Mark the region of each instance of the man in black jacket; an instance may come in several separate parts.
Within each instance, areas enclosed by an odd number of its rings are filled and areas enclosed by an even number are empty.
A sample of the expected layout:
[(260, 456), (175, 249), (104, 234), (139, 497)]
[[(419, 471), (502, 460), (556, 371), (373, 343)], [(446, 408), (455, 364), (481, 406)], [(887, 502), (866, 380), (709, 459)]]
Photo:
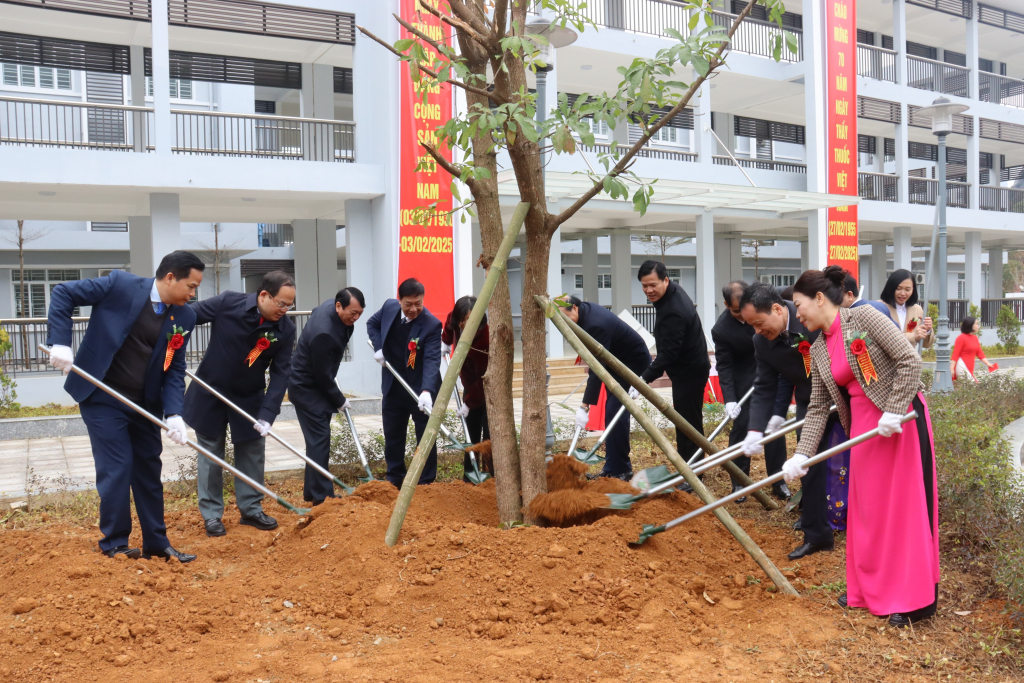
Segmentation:
[[(757, 368), (748, 429), (743, 448), (744, 454), (748, 456), (761, 452), (762, 447), (754, 444), (766, 433), (770, 433), (783, 423), (795, 390), (797, 419), (802, 419), (807, 411), (811, 393), (811, 379), (809, 367), (809, 348), (820, 332), (810, 331), (798, 320), (793, 302), (784, 301), (775, 289), (766, 284), (756, 283), (745, 289), (740, 300), (740, 312), (746, 322), (755, 329), (754, 346)], [(828, 521), (826, 490), (827, 462), (811, 467), (801, 481), (803, 491), (801, 525), (805, 542), (788, 556), (794, 560), (819, 551), (832, 549), (834, 542), (832, 529)], [(826, 433), (831, 433), (833, 414)]]
[[(564, 310), (568, 318), (574, 321), (615, 357), (636, 374), (642, 374), (651, 363), (651, 356), (643, 339), (611, 311), (597, 304), (581, 302), (577, 297), (572, 296), (568, 299), (572, 306)], [(629, 481), (633, 475), (631, 462), (629, 457), (630, 449), (629, 438), (630, 422), (628, 414), (622, 417), (612, 430), (605, 442), (606, 456), (603, 470), (598, 476), (616, 478)], [(586, 427), (590, 407), (597, 403), (602, 383), (596, 373), (590, 372), (581, 407), (576, 416), (576, 425), (582, 429)], [(606, 396), (605, 415), (606, 427), (623, 404), (609, 391)], [(624, 388), (628, 388), (630, 397), (635, 398), (640, 394), (612, 372), (613, 378)]]
[[(688, 423), (703, 434), (703, 397), (710, 370), (707, 346), (700, 318), (692, 301), (681, 286), (670, 280), (664, 263), (648, 260), (640, 266), (638, 278), (645, 294), (656, 310), (654, 334), (658, 355), (641, 377), (648, 384), (667, 373), (672, 383), (673, 406)], [(677, 431), (676, 442), (678, 453), (688, 461), (699, 447)], [(689, 484), (685, 483), (678, 488), (690, 492)]]
[[(754, 347), (754, 329), (744, 321), (740, 313), (739, 301), (748, 283), (734, 280), (722, 288), (723, 300), (726, 310), (720, 315), (711, 332), (715, 348), (716, 365), (727, 416), (733, 419), (728, 445), (733, 446), (743, 441), (747, 432), (751, 411), (751, 402), (742, 407), (737, 403), (753, 386), (757, 368)], [(771, 441), (764, 449), (767, 473), (771, 475), (781, 470), (786, 458), (786, 446), (784, 440)], [(742, 454), (733, 461), (743, 472), (750, 475), (750, 457)], [(775, 496), (785, 499), (790, 497), (790, 493), (784, 481), (772, 486)], [(733, 492), (743, 487), (741, 483), (733, 480)], [(742, 503), (746, 498), (740, 498), (735, 502)]]
[[(265, 437), (278, 414), (287, 386), (296, 325), (285, 315), (295, 301), (295, 281), (283, 271), (273, 271), (264, 276), (259, 292), (247, 294), (229, 291), (192, 305), (198, 324), (212, 323), (209, 344), (196, 375), (258, 420), (253, 425), (197, 383), (192, 383), (186, 393), (185, 422), (195, 430), (198, 443), (223, 459), (227, 425), (231, 427), (235, 466), (256, 481), (264, 481)], [(197, 479), (199, 505), (208, 537), (223, 536), (226, 532), (223, 522), (223, 471), (205, 458), (199, 458)], [(241, 515), (240, 523), (264, 530), (277, 529), (277, 521), (263, 512), (261, 502), (264, 496), (242, 481), (235, 481), (236, 504)], [(267, 371), (271, 374), (269, 388), (265, 393)]]
[[(331, 420), (334, 414), (344, 410), (348, 402), (336, 383), (336, 377), (355, 324), (363, 312), (365, 302), (362, 292), (353, 286), (339, 290), (334, 299), (325, 301), (312, 312), (301, 333), (294, 355), (288, 390), (290, 400), (294, 406), (306, 446), (306, 455), (324, 468), (328, 467), (330, 454)], [(334, 497), (333, 484), (313, 468), (306, 466), (304, 481), (304, 500), (319, 506), (327, 497)]]

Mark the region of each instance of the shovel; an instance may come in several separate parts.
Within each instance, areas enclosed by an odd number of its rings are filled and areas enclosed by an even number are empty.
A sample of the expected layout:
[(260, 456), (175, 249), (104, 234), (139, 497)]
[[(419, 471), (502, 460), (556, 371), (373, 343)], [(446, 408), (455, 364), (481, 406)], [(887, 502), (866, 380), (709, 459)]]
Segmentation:
[(581, 449), (577, 449), (571, 453), (578, 461), (588, 465), (593, 465), (601, 462), (606, 458), (596, 455), (596, 451), (602, 446), (608, 437), (612, 429), (625, 412), (625, 407), (623, 404), (607, 425), (593, 448), (588, 451), (584, 451)]
[(355, 425), (354, 420), (348, 407), (345, 407), (344, 413), (354, 440), (359, 458), (366, 472), (366, 477), (356, 477), (361, 483), (367, 483), (375, 480), (370, 468), (358, 434)]
[[(313, 461), (304, 453), (287, 442), (272, 429), (267, 433), (283, 446), (304, 461), (315, 470), (343, 489), (348, 494), (352, 494), (354, 490), (317, 463)], [(245, 411), (191, 371), (186, 370), (186, 374), (195, 382), (235, 411), (248, 421), (256, 424), (257, 420)]]
[[(273, 499), (284, 508), (300, 516), (308, 514), (311, 509), (295, 507), (262, 484), (257, 482), (192, 440), (187, 438), (186, 444), (193, 449), (256, 490)], [(162, 429), (169, 432), (170, 428), (166, 423), (118, 392), (75, 365), (72, 365), (71, 370), (95, 386), (101, 389), (119, 401), (132, 409)], [(36, 348), (49, 354), (51, 349), (40, 343)]]
[[(708, 441), (713, 443), (715, 439), (732, 419), (727, 413), (725, 417), (708, 438)], [(741, 407), (750, 397), (754, 390), (753, 385), (740, 400), (736, 406)], [(691, 466), (705, 451), (700, 447), (693, 455), (687, 463)]]
[[(478, 465), (474, 451), (467, 451), (470, 459), (472, 471), (465, 473), (466, 477), (472, 484), (477, 485), (481, 484), (488, 479), (492, 475), (481, 471)], [(462, 402), (457, 385), (453, 392), (463, 427), (466, 440), (469, 443), (470, 437), (468, 427), (465, 417), (461, 414)], [(450, 355), (445, 354), (446, 363), (450, 364)]]

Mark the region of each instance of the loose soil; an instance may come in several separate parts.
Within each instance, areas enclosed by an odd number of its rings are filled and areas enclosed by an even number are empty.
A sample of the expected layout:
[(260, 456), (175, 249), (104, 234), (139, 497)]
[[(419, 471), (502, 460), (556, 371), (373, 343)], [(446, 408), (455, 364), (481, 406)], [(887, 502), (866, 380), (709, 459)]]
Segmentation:
[[(0, 681), (275, 681), (590, 681), (602, 683), (689, 681), (857, 681), (964, 680), (974, 672), (951, 651), (949, 627), (970, 626), (974, 617), (954, 617), (944, 605), (938, 618), (907, 633), (897, 633), (869, 614), (839, 610), (828, 592), (811, 587), (843, 580), (842, 551), (821, 553), (794, 564), (785, 558), (798, 539), (787, 527), (793, 517), (770, 518), (747, 502), (744, 527), (805, 597), (782, 596), (711, 514), (631, 548), (643, 524), (663, 523), (697, 507), (697, 498), (679, 493), (657, 496), (580, 526), (499, 528), (493, 479), (476, 488), (457, 481), (418, 488), (397, 546), (389, 549), (382, 543), (397, 491), (381, 481), (361, 486), (353, 496), (329, 500), (301, 520), (268, 503), (282, 526), (272, 533), (238, 525), (235, 509), (226, 514), (227, 537), (207, 539), (197, 510), (168, 513), (168, 530), (174, 546), (200, 556), (191, 564), (106, 559), (96, 552), (97, 529), (52, 522), (30, 528), (0, 531)], [(591, 486), (578, 480), (564, 489), (590, 496), (629, 491), (628, 483), (603, 480)], [(293, 501), (301, 481), (283, 485)]]

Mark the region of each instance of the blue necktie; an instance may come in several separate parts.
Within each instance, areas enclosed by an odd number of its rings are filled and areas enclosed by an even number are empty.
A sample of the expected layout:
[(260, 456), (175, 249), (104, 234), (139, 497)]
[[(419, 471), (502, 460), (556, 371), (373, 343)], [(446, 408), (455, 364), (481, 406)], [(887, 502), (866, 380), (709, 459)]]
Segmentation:
[(166, 304), (162, 302), (154, 302), (153, 305), (154, 310), (157, 315), (162, 315), (166, 308)]

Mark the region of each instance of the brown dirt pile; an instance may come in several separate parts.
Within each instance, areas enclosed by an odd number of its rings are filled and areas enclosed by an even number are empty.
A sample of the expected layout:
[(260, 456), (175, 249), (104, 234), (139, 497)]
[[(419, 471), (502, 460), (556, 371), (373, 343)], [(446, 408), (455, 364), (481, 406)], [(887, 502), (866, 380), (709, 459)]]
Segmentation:
[(546, 469), (547, 490), (550, 492), (568, 489), (583, 489), (587, 482), (581, 477), (588, 471), (588, 467), (574, 458), (563, 454), (555, 454)]
[(536, 496), (530, 505), (530, 514), (541, 519), (548, 525), (565, 527), (592, 523), (614, 512), (605, 508), (610, 502), (606, 493), (620, 493), (635, 494), (639, 492), (628, 483), (614, 478), (601, 477), (589, 482), (581, 476), (588, 470), (586, 465), (567, 455), (555, 455), (547, 467), (548, 493)]

